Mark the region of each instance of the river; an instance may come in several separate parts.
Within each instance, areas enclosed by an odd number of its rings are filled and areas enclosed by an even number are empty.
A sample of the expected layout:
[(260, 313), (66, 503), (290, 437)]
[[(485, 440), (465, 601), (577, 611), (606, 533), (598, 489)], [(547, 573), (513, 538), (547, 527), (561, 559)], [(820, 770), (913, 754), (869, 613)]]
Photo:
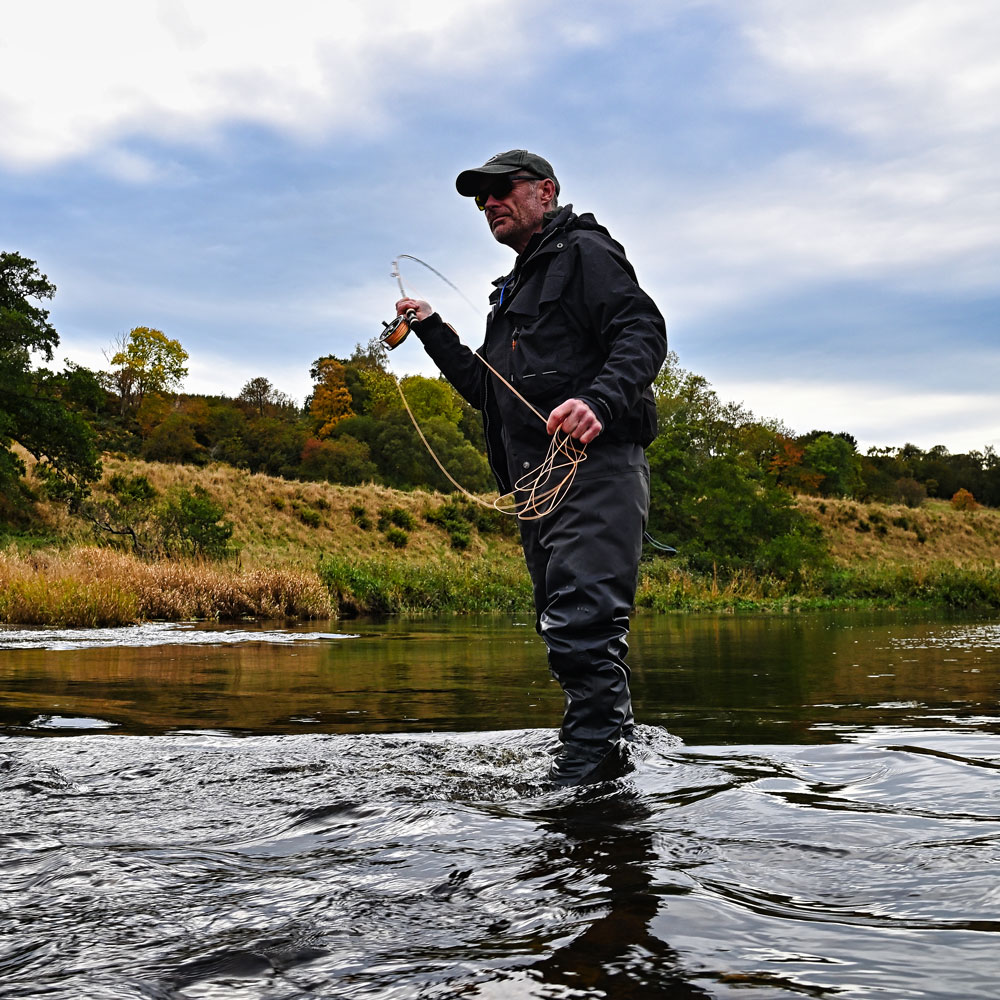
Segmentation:
[(562, 699), (546, 672), (542, 647), (526, 621), (499, 617), (340, 622), (301, 627), (154, 624), (112, 630), (0, 629), (0, 997), (66, 1000), (305, 1000), (309, 998), (524, 998), (638, 1000), (649, 998), (1000, 998), (1000, 738), (1000, 625), (995, 621), (909, 613), (835, 613), (782, 616), (638, 616), (630, 654), (639, 728), (631, 772), (615, 782), (557, 791), (542, 781)]

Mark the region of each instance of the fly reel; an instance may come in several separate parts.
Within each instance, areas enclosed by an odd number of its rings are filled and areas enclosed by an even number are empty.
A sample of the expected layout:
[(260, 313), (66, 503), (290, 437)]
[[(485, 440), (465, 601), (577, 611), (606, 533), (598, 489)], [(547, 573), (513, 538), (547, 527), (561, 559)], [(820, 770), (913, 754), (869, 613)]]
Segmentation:
[(394, 349), (402, 343), (410, 333), (410, 324), (416, 320), (416, 313), (411, 309), (404, 314), (398, 316), (391, 322), (383, 322), (383, 330), (379, 337), (380, 343), (390, 350)]

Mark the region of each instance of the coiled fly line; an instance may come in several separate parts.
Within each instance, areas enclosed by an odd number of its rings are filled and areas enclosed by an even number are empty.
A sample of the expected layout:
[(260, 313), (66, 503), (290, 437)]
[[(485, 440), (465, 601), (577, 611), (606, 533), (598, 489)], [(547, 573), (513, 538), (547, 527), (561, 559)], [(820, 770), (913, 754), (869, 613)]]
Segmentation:
[[(394, 373), (391, 373), (404, 406), (418, 435), (431, 457), (450, 483), (466, 497), (480, 505), (525, 520), (540, 519), (553, 511), (565, 496), (574, 479), (579, 466), (586, 458), (586, 445), (576, 441), (567, 433), (558, 430), (552, 435), (546, 455), (541, 464), (517, 480), (511, 493), (490, 502), (472, 493), (454, 479), (434, 451), (420, 427), (406, 399), (402, 386)], [(393, 350), (404, 341), (416, 316), (411, 310), (389, 323), (383, 323), (384, 329), (379, 339), (388, 350)], [(459, 294), (473, 309), (478, 309), (462, 291), (445, 276), (425, 262), (409, 254), (402, 254), (393, 262), (392, 277), (396, 279), (402, 298), (410, 298), (403, 284), (399, 263), (400, 258), (410, 260), (424, 267)], [(534, 406), (478, 352), (473, 352), (476, 358), (545, 425), (548, 419)], [(522, 493), (523, 500), (512, 499)]]

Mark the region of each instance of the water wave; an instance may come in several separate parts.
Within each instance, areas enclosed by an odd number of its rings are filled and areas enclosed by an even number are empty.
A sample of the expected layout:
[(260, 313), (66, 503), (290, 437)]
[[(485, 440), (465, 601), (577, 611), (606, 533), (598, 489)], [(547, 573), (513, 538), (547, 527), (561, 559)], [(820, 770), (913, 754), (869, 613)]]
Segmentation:
[(640, 727), (634, 771), (617, 781), (578, 790), (555, 790), (541, 779), (553, 740), (549, 731), (381, 736), (316, 735), (239, 737), (206, 731), (140, 738), (105, 733), (63, 738), (0, 737), (0, 896), (7, 930), (0, 945), (0, 997), (304, 1000), (316, 996), (360, 998), (561, 998), (744, 997), (957, 998), (989, 996), (994, 989), (1000, 891), (994, 878), (1000, 856), (1000, 735), (883, 728), (838, 745), (685, 747), (659, 728)]
[(66, 650), (111, 647), (148, 647), (168, 645), (226, 645), (246, 643), (277, 643), (318, 642), (359, 637), (355, 634), (308, 631), (213, 628), (186, 623), (147, 622), (137, 625), (107, 628), (68, 628), (52, 627), (27, 629), (23, 628), (0, 627), (0, 649), (39, 649)]

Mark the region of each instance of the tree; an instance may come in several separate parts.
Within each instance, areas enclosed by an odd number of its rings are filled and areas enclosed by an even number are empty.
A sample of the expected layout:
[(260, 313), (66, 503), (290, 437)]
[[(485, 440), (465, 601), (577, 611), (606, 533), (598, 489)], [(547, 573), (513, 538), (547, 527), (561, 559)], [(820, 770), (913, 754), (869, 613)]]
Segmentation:
[(378, 471), (371, 459), (368, 445), (345, 433), (333, 439), (321, 440), (317, 438), (308, 438), (303, 448), (300, 472), (305, 478), (332, 482), (347, 485), (357, 485), (378, 479)]
[(7, 362), (12, 355), (34, 350), (42, 353), (47, 360), (51, 360), (54, 348), (59, 344), (58, 334), (48, 321), (49, 312), (28, 300), (52, 299), (57, 287), (38, 271), (35, 261), (25, 258), (15, 252), (1, 252), (0, 257), (0, 332), (2, 339), (3, 363)]
[(196, 486), (191, 489), (177, 488), (168, 495), (157, 511), (163, 550), (168, 556), (187, 556), (220, 559), (229, 554), (229, 542), (234, 530), (233, 524), (224, 519), (225, 509), (216, 503), (204, 487)]
[(60, 340), (38, 300), (51, 299), (57, 289), (38, 269), (35, 262), (11, 251), (0, 254), (0, 498), (0, 515), (7, 519), (20, 515), (30, 494), (22, 479), (26, 466), (13, 450), (15, 441), (36, 459), (35, 473), (46, 485), (51, 495), (75, 502), (86, 493), (87, 485), (100, 475), (100, 466), (92, 428), (74, 408), (78, 397), (87, 393), (85, 370), (73, 367), (66, 374), (57, 374), (43, 368), (33, 369), (31, 352), (39, 353), (49, 361)]
[(162, 499), (147, 477), (113, 474), (97, 496), (82, 503), (78, 514), (90, 523), (96, 534), (114, 542), (127, 540), (136, 554), (145, 557), (161, 556), (170, 557), (184, 556), (222, 558), (230, 553), (229, 542), (234, 530), (232, 523), (224, 519), (225, 509), (215, 502), (202, 486), (192, 488), (176, 487)]
[(974, 495), (966, 489), (960, 488), (952, 497), (950, 502), (953, 509), (964, 511), (973, 511), (979, 509), (979, 505), (976, 501)]
[(746, 569), (798, 581), (825, 560), (820, 532), (794, 506), (789, 492), (778, 485), (777, 475), (798, 463), (802, 451), (788, 448), (789, 436), (779, 424), (759, 421), (741, 404), (723, 403), (704, 377), (680, 369), (676, 355), (671, 352), (653, 386), (661, 431), (647, 451), (651, 474), (650, 531), (677, 546), (692, 569), (727, 574)]
[(317, 360), (312, 367), (310, 373), (316, 384), (309, 405), (309, 409), (316, 435), (320, 440), (329, 437), (335, 426), (342, 420), (353, 415), (351, 394), (346, 385), (344, 364), (332, 356), (326, 356)]
[(162, 331), (145, 327), (134, 327), (128, 335), (112, 345), (113, 354), (109, 362), (114, 367), (107, 378), (111, 387), (119, 396), (121, 414), (139, 409), (147, 393), (170, 391), (177, 388), (188, 372), (185, 364), (189, 356), (178, 341), (167, 337)]
[(818, 490), (824, 496), (854, 497), (862, 488), (861, 460), (849, 435), (833, 435), (823, 432), (807, 443), (801, 438), (797, 443), (804, 446), (803, 464), (808, 469), (819, 475)]
[(208, 450), (197, 441), (195, 434), (195, 422), (188, 413), (175, 410), (171, 412), (149, 432), (144, 441), (141, 450), (141, 456), (149, 461), (202, 464), (208, 459)]
[(248, 381), (242, 389), (238, 399), (257, 411), (259, 416), (265, 416), (265, 407), (270, 401), (273, 386), (269, 380), (263, 377), (257, 377)]
[(421, 424), (434, 417), (443, 418), (457, 427), (463, 417), (458, 394), (447, 382), (440, 379), (432, 379), (418, 375), (411, 375), (403, 378), (400, 383), (407, 402), (417, 422)]
[(287, 410), (295, 407), (294, 402), (284, 393), (276, 389), (266, 377), (255, 377), (246, 383), (237, 398), (238, 402), (256, 411), (258, 416), (272, 415), (275, 410)]

